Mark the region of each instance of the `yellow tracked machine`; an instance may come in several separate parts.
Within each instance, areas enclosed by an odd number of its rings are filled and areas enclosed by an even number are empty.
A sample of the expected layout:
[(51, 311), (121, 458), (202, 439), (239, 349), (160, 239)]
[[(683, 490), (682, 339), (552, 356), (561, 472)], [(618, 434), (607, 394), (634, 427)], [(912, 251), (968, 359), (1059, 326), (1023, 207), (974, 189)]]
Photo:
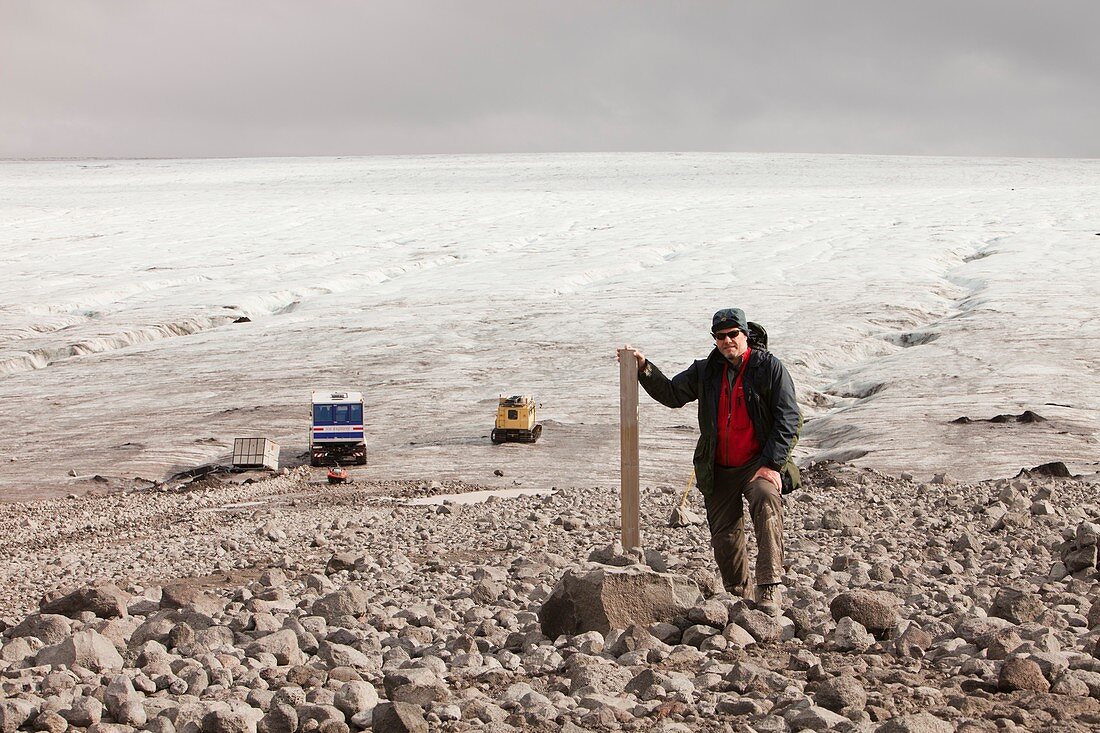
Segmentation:
[(533, 443), (537, 441), (542, 431), (542, 425), (536, 423), (536, 405), (532, 397), (528, 396), (519, 395), (508, 397), (501, 396), (499, 400), (495, 426), (491, 434), (491, 441), (496, 444), (507, 442)]

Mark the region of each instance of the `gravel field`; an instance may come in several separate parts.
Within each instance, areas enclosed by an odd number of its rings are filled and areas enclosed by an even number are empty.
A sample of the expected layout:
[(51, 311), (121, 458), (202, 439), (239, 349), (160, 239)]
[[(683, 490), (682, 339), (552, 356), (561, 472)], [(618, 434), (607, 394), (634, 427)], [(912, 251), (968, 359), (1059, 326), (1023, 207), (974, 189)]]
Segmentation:
[[(617, 549), (617, 487), (568, 488), (549, 495), (413, 506), (407, 500), (486, 489), (454, 481), (361, 482), (330, 487), (306, 467), (250, 484), (214, 475), (176, 486), (0, 506), (0, 535), (7, 562), (0, 588), (0, 726), (4, 730), (190, 731), (619, 730), (1087, 731), (1100, 727), (1100, 588), (1096, 565), (1100, 507), (1096, 480), (1032, 475), (966, 485), (940, 475), (929, 484), (830, 462), (806, 470), (806, 487), (786, 501), (787, 611), (777, 620), (719, 591), (704, 527), (667, 527), (682, 486), (644, 487), (642, 533), (648, 568)], [(613, 573), (658, 578), (680, 575), (699, 595), (683, 611), (659, 622), (547, 637), (549, 603), (564, 578)]]

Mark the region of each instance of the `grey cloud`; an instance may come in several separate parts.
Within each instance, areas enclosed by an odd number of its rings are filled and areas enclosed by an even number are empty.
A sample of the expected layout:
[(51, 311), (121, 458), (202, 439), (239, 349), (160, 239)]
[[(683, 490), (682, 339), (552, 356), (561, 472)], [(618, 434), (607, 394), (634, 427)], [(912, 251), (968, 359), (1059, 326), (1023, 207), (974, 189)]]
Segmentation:
[(103, 156), (214, 156), (593, 150), (728, 150), (1098, 156), (1100, 147), (1093, 132), (1100, 122), (1100, 51), (1092, 38), (1100, 8), (1095, 2), (736, 2), (415, 2), (162, 0), (158, 2), (0, 0), (0, 157)]

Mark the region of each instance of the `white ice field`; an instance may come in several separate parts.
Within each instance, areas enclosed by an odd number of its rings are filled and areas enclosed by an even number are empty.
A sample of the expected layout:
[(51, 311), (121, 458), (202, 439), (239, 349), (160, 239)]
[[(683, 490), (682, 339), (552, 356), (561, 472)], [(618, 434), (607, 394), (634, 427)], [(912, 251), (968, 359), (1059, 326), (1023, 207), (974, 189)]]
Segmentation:
[[(88, 475), (156, 478), (203, 463), (228, 460), (234, 436), (268, 436), (282, 444), (284, 465), (305, 451), (311, 389), (344, 386), (366, 393), (369, 467), (354, 472), (362, 478), (458, 478), (491, 486), (618, 485), (618, 373), (613, 349), (629, 341), (671, 375), (710, 351), (709, 318), (718, 307), (739, 306), (769, 330), (772, 349), (791, 369), (807, 421), (797, 455), (804, 461), (831, 457), (923, 479), (943, 471), (963, 480), (1009, 475), (1024, 467), (1061, 459), (1076, 473), (1100, 468), (1100, 161), (711, 154), (574, 155), (29, 162), (0, 162), (0, 498), (33, 498), (89, 488)], [(674, 412), (641, 395), (642, 485), (685, 485), (696, 433), (694, 406)], [(488, 439), (498, 394), (535, 394), (546, 430), (538, 444), (493, 446)], [(985, 422), (1028, 410), (1045, 422)]]

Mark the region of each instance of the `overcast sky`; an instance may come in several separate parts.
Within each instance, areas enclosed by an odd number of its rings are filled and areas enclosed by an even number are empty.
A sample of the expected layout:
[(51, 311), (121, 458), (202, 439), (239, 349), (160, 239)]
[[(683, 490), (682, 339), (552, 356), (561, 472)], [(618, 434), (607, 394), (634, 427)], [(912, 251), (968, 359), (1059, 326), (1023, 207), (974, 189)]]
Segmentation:
[(919, 0), (706, 2), (634, 0), (454, 0), (449, 2), (404, 0), (0, 0), (0, 157), (169, 157), (585, 151), (761, 151), (1100, 157), (1100, 0)]

